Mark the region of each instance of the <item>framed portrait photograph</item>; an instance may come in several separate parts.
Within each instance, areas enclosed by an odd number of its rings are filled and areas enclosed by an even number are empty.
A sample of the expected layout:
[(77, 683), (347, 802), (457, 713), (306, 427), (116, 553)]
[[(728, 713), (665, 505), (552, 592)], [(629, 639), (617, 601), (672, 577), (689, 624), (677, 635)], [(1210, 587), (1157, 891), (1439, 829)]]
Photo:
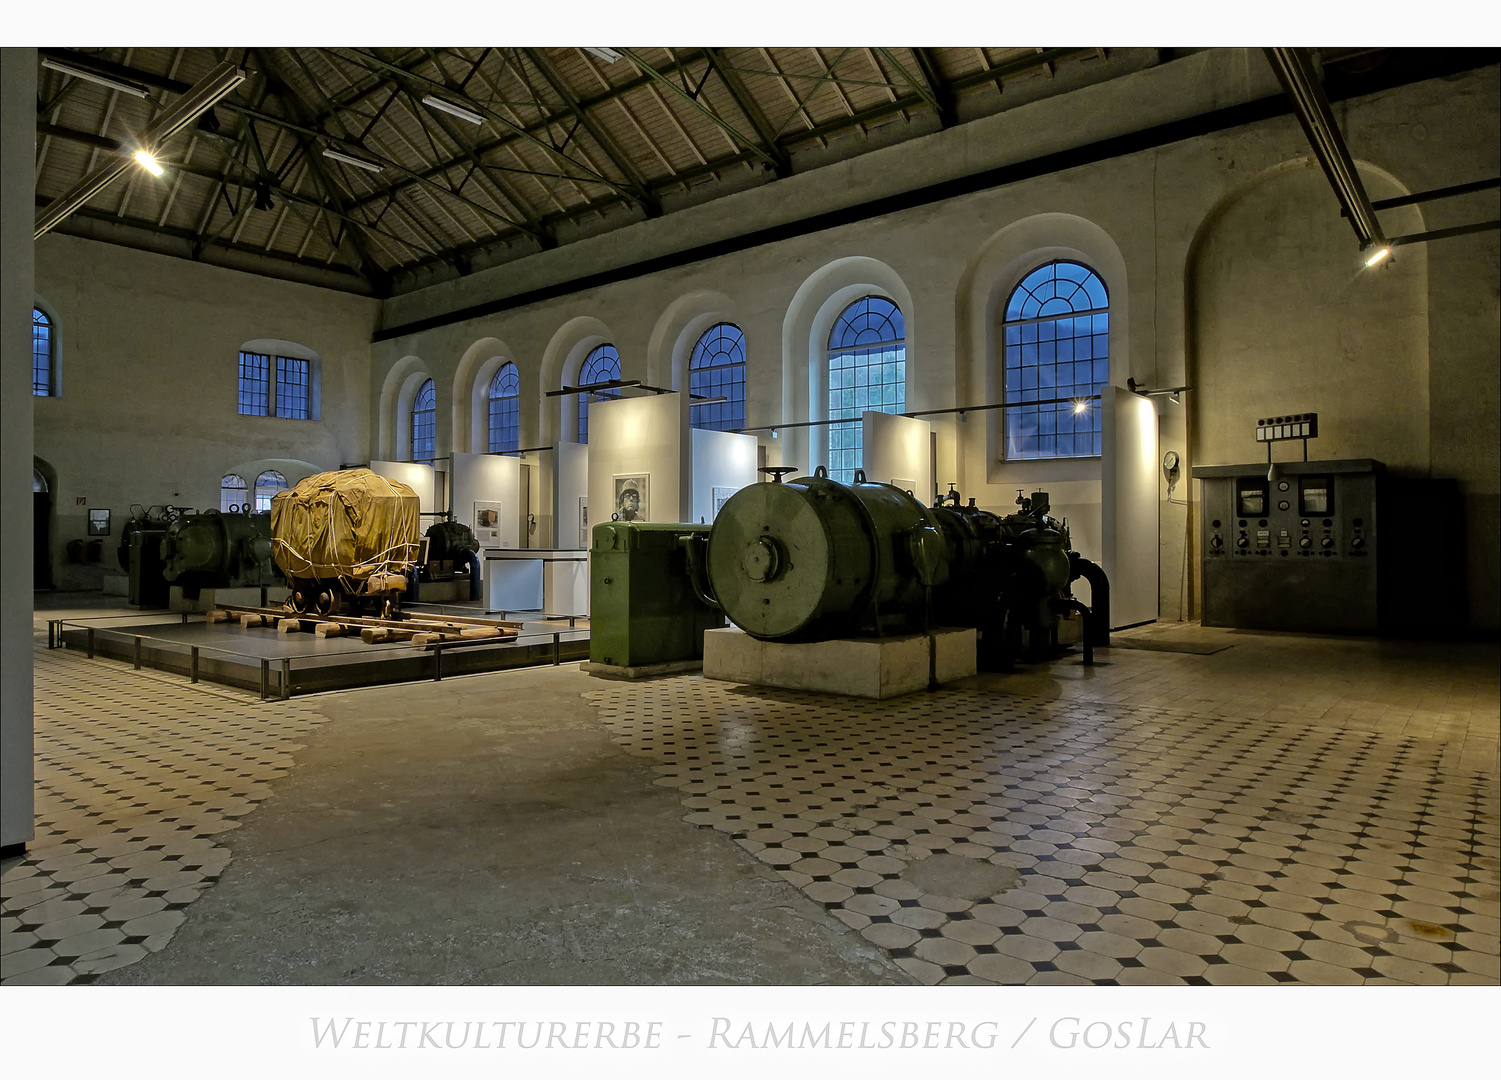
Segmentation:
[(621, 474), (613, 477), (613, 496), (612, 513), (619, 521), (642, 521), (649, 520), (649, 474)]
[(715, 519), (725, 503), (740, 489), (736, 487), (720, 486), (713, 486), (711, 490), (712, 512), (711, 521)]

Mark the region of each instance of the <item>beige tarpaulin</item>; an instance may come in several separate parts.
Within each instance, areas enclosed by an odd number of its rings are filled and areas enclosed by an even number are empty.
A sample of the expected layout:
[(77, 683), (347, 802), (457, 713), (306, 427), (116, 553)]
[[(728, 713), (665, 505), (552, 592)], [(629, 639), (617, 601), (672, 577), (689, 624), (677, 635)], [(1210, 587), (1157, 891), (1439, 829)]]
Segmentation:
[(345, 579), (346, 585), (362, 582), (379, 571), (403, 572), (418, 557), (420, 532), (419, 498), (411, 487), (363, 468), (310, 475), (291, 489), (279, 493), (272, 499), (271, 520), (275, 563), (290, 578)]

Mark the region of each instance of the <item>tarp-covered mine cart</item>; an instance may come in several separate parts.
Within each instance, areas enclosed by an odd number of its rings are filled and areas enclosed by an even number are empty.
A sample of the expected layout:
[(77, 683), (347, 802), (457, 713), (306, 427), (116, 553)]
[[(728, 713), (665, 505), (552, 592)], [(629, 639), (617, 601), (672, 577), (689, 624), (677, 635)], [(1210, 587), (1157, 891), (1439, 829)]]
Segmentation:
[(418, 497), (411, 487), (363, 468), (315, 474), (273, 497), (270, 513), (274, 560), (289, 581), (289, 605), (293, 610), (335, 614), (348, 605), (390, 616), (398, 611), (409, 573), (422, 549)]

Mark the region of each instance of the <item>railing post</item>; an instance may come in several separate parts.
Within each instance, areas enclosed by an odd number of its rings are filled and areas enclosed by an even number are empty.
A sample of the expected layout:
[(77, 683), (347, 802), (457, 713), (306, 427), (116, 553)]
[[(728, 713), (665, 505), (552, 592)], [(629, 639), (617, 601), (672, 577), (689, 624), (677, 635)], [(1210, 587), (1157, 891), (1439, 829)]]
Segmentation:
[(442, 663), (443, 647), (441, 642), (433, 642), (434, 662), (434, 681), (441, 681), (442, 677)]
[(281, 662), (280, 687), (282, 700), (286, 700), (290, 698), (291, 694), (290, 671), (290, 658), (283, 658)]
[(199, 682), (199, 647), (195, 645), (190, 647), (190, 682), (195, 683)]
[(560, 666), (560, 632), (554, 630), (553, 637), (553, 666)]
[(60, 636), (60, 620), (48, 620), (48, 650), (56, 648), (55, 640)]
[(260, 662), (260, 696), (261, 700), (265, 700), (269, 698), (269, 673), (270, 663), (269, 659), (262, 659)]
[(135, 634), (133, 642), (133, 657), (134, 669), (138, 671), (141, 667), (142, 651), (142, 637)]
[(95, 627), (89, 626), (86, 633), (87, 645), (86, 658), (91, 659), (94, 657), (95, 633)]

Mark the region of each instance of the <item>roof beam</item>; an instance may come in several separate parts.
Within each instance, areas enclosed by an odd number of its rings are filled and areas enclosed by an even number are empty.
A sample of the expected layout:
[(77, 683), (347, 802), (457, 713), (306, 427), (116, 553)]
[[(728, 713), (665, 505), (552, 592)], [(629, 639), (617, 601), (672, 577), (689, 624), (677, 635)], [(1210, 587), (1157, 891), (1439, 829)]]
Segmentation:
[(735, 70), (727, 61), (722, 49), (712, 48), (706, 50), (711, 70), (718, 74), (736, 105), (752, 124), (760, 140), (758, 148), (772, 159), (771, 169), (779, 179), (791, 173), (790, 157), (777, 145), (777, 133), (744, 84)]
[(911, 51), (918, 68), (922, 85), (886, 50), (881, 50), (915, 89), (927, 99), (935, 110), (942, 128), (952, 127), (957, 121), (957, 98), (943, 77), (934, 50), (923, 47), (913, 47)]
[(684, 90), (670, 78), (659, 72), (632, 50), (620, 49), (621, 55), (659, 85), (664, 86), (681, 100), (702, 114), (727, 133), (736, 145), (749, 149), (773, 168), (778, 168), (778, 160), (768, 151), (758, 146), (755, 140), (746, 136), (722, 118), (713, 110)]

